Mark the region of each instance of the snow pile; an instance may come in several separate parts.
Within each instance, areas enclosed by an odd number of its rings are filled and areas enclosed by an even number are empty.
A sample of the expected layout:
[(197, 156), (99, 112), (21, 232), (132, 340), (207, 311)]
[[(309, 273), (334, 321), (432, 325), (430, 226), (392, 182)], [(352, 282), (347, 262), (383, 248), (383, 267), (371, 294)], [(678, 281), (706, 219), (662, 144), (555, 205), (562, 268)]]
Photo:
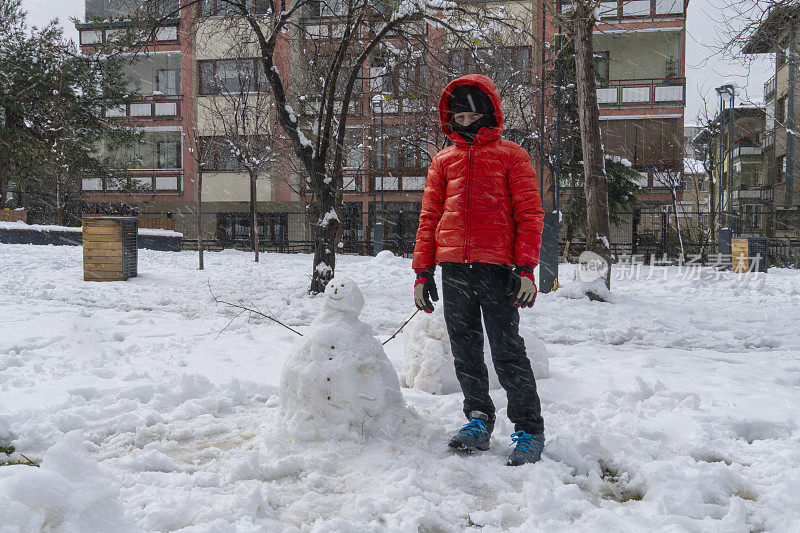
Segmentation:
[[(413, 388), (433, 394), (444, 394), (459, 393), (461, 389), (456, 377), (452, 352), (441, 305), (435, 307), (434, 312), (430, 314), (419, 313), (404, 329), (404, 370), (403, 381), (406, 387)], [(550, 377), (548, 355), (546, 347), (538, 337), (533, 329), (527, 326), (520, 326), (520, 334), (525, 342), (526, 349), (535, 377), (541, 379)], [(500, 388), (499, 380), (494, 369), (489, 344), (484, 331), (484, 356), (489, 375), (490, 389)]]
[(392, 265), (406, 267), (406, 260), (400, 257), (395, 256), (390, 250), (383, 250), (369, 260), (370, 265), (375, 266), (385, 266)]
[[(405, 386), (433, 394), (448, 394), (460, 392), (460, 387), (455, 374), (454, 361), (441, 306), (437, 305), (431, 314), (418, 313), (416, 317), (408, 323), (403, 332), (404, 342), (404, 373), (403, 378)], [(490, 361), (486, 361), (489, 371), (491, 388), (499, 387), (498, 380)]]
[(364, 298), (356, 283), (348, 278), (336, 277), (326, 286), (323, 308), (294, 352), (287, 358), (281, 374), (280, 389), (284, 416), (290, 440), (343, 439), (372, 436), (393, 437), (406, 411), (396, 373), (378, 340), (373, 335), (372, 328), (358, 318), (364, 304)]
[(110, 531), (121, 533), (138, 531), (126, 517), (119, 500), (120, 488), (111, 476), (101, 471), (95, 462), (78, 454), (76, 450), (81, 438), (74, 432), (67, 435), (65, 439), (48, 450), (39, 468), (20, 465), (0, 468), (0, 529), (3, 533), (52, 530), (73, 532)]
[(560, 286), (556, 293), (558, 296), (571, 299), (581, 299), (585, 298), (607, 302), (614, 302), (616, 297), (606, 286), (604, 279), (595, 279), (591, 281), (585, 281), (577, 279), (574, 281)]

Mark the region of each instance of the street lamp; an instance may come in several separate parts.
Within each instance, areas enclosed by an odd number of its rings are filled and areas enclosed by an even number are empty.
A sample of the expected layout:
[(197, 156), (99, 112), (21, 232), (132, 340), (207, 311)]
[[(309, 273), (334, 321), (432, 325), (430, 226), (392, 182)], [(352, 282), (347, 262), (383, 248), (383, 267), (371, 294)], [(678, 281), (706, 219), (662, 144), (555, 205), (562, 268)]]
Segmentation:
[[(720, 191), (719, 195), (720, 205), (720, 220), (723, 210), (722, 202), (725, 195), (724, 186), (727, 191), (727, 204), (725, 227), (721, 227), (718, 233), (718, 254), (722, 263), (724, 257), (724, 268), (731, 268), (732, 242), (732, 231), (731, 227), (732, 215), (732, 163), (734, 128), (734, 109), (735, 87), (731, 84), (725, 84), (715, 89), (720, 97), (720, 147), (721, 171), (723, 178), (720, 183)], [(725, 106), (725, 95), (730, 95), (728, 114), (728, 138), (723, 152), (722, 133), (722, 128)], [(725, 168), (726, 156), (727, 158), (727, 174)]]
[[(729, 95), (728, 118), (727, 116), (728, 128), (727, 142), (723, 153), (720, 154), (722, 159), (722, 173), (727, 179), (722, 180), (725, 189), (720, 189), (721, 201), (724, 193), (724, 199), (727, 204), (725, 225), (730, 229), (733, 216), (732, 195), (732, 161), (734, 145), (734, 123), (735, 111), (734, 107), (735, 99), (735, 86), (731, 84), (726, 84), (716, 88), (716, 92), (720, 95), (720, 125), (722, 126), (725, 107), (724, 95)], [(727, 172), (725, 168), (725, 162), (727, 156)], [(723, 203), (720, 206), (722, 211)]]
[[(376, 181), (374, 177), (374, 168), (373, 171), (373, 252), (376, 255), (383, 250), (384, 238), (384, 185), (383, 181), (384, 171), (384, 131), (383, 116), (385, 97), (383, 94), (377, 94), (372, 97), (371, 102), (373, 113), (380, 113), (380, 150), (379, 154), (380, 159), (381, 183), (381, 204), (380, 208), (381, 214), (381, 219), (379, 223), (377, 220), (377, 214), (374, 212), (377, 199), (376, 196)], [(374, 114), (373, 116), (373, 125), (374, 123)]]

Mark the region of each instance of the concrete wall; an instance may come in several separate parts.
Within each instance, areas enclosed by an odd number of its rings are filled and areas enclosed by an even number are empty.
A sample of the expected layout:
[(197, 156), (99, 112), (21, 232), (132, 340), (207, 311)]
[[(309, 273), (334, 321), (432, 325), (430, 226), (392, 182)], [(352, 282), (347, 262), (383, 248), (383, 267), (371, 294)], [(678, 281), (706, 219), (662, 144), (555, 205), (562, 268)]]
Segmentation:
[[(203, 177), (203, 202), (249, 202), (250, 196), (250, 178), (246, 173), (232, 172), (204, 172)], [(271, 200), (273, 185), (268, 175), (257, 179), (257, 201), (266, 202)]]

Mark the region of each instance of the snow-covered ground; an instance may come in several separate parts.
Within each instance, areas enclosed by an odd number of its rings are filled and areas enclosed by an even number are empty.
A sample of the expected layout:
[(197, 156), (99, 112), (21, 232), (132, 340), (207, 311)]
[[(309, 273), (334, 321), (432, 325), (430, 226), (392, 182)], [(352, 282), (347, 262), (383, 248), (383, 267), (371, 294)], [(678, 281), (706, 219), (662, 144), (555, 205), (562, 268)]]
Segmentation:
[[(537, 531), (800, 531), (800, 271), (774, 269), (759, 278), (743, 275), (688, 279), (675, 267), (643, 267), (638, 279), (614, 279), (613, 304), (573, 298), (571, 266), (562, 267), (562, 290), (539, 297), (534, 309), (523, 311), (523, 325), (536, 331), (549, 350), (551, 378), (539, 380), (548, 440), (542, 462), (517, 468), (505, 467), (512, 428), (505, 415), (503, 390), (492, 391), (499, 413), (491, 450), (471, 456), (452, 455), (446, 446), (447, 436), (462, 423), (460, 394), (434, 395), (412, 389), (402, 389), (411, 413), (395, 439), (357, 442), (290, 442), (281, 421), (278, 392), (281, 364), (298, 343), (297, 335), (267, 320), (244, 316), (211, 298), (246, 302), (304, 332), (323, 302), (306, 294), (312, 259), (306, 255), (262, 254), (261, 264), (254, 264), (250, 254), (233, 251), (206, 254), (206, 271), (196, 271), (196, 254), (140, 250), (140, 277), (124, 282), (82, 282), (81, 247), (0, 245), (0, 441), (42, 465), (0, 467), (0, 532), (47, 531), (458, 531), (466, 529)], [(361, 317), (383, 341), (413, 312), (410, 261), (399, 258), (339, 257), (336, 272), (357, 281), (367, 299)], [(385, 345), (395, 369), (403, 372), (403, 335)]]

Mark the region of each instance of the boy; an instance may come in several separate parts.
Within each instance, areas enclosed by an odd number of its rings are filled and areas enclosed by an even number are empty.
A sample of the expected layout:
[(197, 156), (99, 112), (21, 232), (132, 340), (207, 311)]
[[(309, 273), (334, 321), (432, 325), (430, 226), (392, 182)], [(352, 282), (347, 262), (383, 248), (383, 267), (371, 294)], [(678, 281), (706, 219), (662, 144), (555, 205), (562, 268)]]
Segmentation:
[(519, 318), (518, 307), (532, 307), (537, 293), (533, 270), (538, 262), (544, 213), (541, 205), (535, 172), (528, 153), (517, 144), (501, 138), (503, 119), (499, 96), (492, 81), (487, 76), (469, 75), (453, 80), (443, 91), (439, 105), (441, 129), (455, 144), (438, 153), (431, 163), (425, 187), (412, 265), (418, 277), (415, 283), (415, 304), (425, 312), (433, 312), (432, 300), (439, 301), (433, 275), (436, 264), (442, 265), (444, 314), (455, 363), (456, 374), (464, 394), (464, 411), (468, 421), (448, 443), (451, 448), (469, 452), (488, 449), (495, 416), (483, 354), (482, 313), (490, 344), (493, 363), (500, 381), (508, 396), (508, 415), (517, 431), (511, 436), (516, 445), (506, 464), (513, 466), (539, 461), (544, 444), (544, 431), (540, 403), (533, 374), (523, 341), (518, 332)]

